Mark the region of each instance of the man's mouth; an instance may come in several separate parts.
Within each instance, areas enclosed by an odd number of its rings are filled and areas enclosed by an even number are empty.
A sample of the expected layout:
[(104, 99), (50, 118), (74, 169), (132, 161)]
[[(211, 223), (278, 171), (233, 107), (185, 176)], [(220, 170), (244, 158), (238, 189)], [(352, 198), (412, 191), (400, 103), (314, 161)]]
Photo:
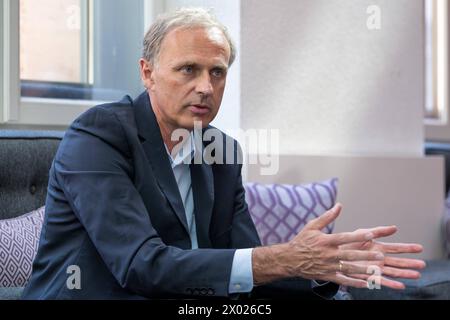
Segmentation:
[(210, 112), (210, 107), (206, 105), (198, 104), (194, 104), (196, 105), (190, 105), (188, 108), (191, 112), (197, 115), (204, 115)]

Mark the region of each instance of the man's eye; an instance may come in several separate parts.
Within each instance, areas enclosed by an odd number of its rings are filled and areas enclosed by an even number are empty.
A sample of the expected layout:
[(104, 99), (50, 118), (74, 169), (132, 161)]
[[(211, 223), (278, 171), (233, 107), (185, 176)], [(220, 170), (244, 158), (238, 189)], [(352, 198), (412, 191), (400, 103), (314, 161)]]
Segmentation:
[(224, 71), (220, 69), (216, 69), (212, 71), (212, 75), (215, 77), (222, 77), (224, 75)]
[(186, 74), (192, 74), (194, 70), (192, 66), (183, 66), (181, 69), (182, 72)]

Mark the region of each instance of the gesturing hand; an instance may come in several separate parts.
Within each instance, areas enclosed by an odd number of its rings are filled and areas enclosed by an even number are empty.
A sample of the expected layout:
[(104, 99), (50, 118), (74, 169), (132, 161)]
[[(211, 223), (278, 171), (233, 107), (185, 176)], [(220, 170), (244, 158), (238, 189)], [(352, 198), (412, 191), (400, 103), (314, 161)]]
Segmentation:
[(379, 280), (380, 285), (401, 289), (405, 287), (400, 282), (388, 279), (382, 275), (404, 278), (418, 278), (420, 273), (414, 269), (421, 269), (426, 265), (422, 260), (390, 257), (384, 255), (394, 253), (417, 253), (422, 251), (422, 247), (418, 244), (388, 243), (377, 242), (373, 240), (394, 234), (397, 230), (395, 226), (385, 227), (379, 227), (368, 229), (359, 229), (355, 231), (333, 234), (325, 234), (321, 230), (338, 218), (342, 208), (341, 204), (336, 204), (334, 207), (319, 217), (309, 222), (292, 240), (287, 243), (254, 249), (252, 259), (254, 284), (261, 284), (282, 278), (291, 277), (301, 277), (307, 279), (321, 280), (333, 282), (342, 285), (363, 288), (367, 288), (373, 276), (379, 276), (373, 274), (374, 267), (378, 267), (381, 272)]
[[(378, 267), (381, 273), (378, 280), (382, 286), (384, 286), (395, 289), (404, 289), (405, 287), (403, 283), (384, 277), (387, 276), (396, 278), (413, 279), (417, 279), (420, 277), (420, 273), (414, 269), (419, 270), (425, 268), (425, 262), (421, 260), (386, 256), (386, 254), (420, 253), (423, 249), (421, 245), (417, 244), (399, 243), (387, 243), (370, 240), (368, 241), (352, 243), (339, 246), (341, 250), (361, 250), (379, 252), (385, 253), (385, 258), (380, 261), (359, 261), (358, 263), (369, 267), (374, 265)], [(396, 226), (387, 227), (379, 228), (374, 232), (374, 239), (385, 237), (392, 235), (398, 230)], [(350, 277), (368, 280), (371, 275), (365, 274), (351, 274)], [(357, 231), (365, 231), (369, 229), (361, 229)]]

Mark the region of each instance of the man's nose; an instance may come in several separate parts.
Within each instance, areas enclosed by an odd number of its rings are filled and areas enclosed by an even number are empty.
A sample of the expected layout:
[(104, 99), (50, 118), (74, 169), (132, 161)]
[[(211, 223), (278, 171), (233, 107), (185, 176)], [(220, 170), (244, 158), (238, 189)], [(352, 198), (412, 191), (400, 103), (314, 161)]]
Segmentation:
[(210, 74), (208, 72), (204, 72), (199, 76), (196, 87), (196, 92), (203, 95), (211, 95), (213, 92), (213, 86), (212, 86)]

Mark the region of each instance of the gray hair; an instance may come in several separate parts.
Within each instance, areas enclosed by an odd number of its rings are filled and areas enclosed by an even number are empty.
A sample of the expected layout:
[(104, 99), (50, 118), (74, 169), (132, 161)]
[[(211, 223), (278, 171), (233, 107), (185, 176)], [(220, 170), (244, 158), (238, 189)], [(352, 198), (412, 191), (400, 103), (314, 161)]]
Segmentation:
[(157, 19), (155, 23), (150, 28), (144, 37), (143, 46), (143, 58), (153, 64), (156, 64), (160, 53), (161, 45), (166, 35), (171, 31), (177, 28), (190, 28), (201, 27), (209, 29), (215, 27), (222, 31), (230, 47), (230, 53), (229, 66), (231, 66), (235, 59), (236, 55), (236, 48), (230, 36), (226, 27), (220, 22), (216, 18), (210, 11), (202, 8), (181, 8), (175, 12), (161, 15)]

